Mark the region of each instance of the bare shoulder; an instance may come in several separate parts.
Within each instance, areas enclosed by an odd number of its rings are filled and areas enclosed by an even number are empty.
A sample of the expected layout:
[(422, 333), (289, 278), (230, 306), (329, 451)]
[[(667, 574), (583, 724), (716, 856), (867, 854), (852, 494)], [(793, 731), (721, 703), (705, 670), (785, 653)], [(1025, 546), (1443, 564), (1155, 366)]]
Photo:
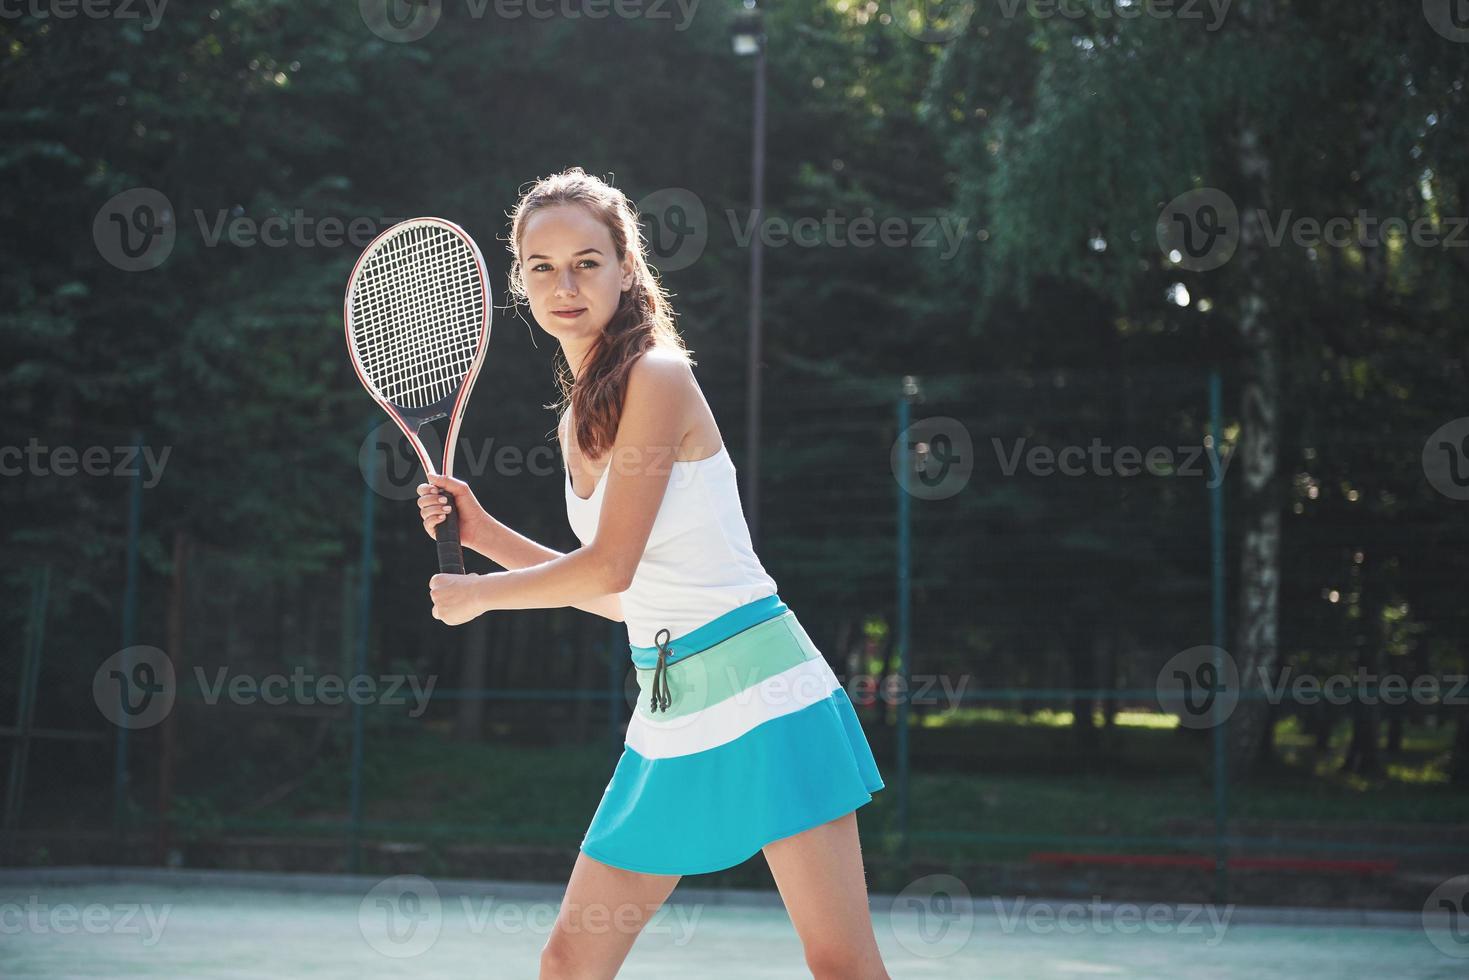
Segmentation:
[(624, 422), (632, 424), (636, 441), (672, 447), (675, 453), (681, 451), (686, 435), (696, 426), (703, 401), (687, 359), (678, 352), (654, 348), (640, 355), (630, 368), (627, 381)]
[(676, 351), (659, 348), (654, 348), (645, 352), (635, 360), (628, 373), (628, 385), (630, 390), (635, 387), (642, 389), (644, 396), (650, 396), (656, 399), (679, 399), (696, 385), (688, 359)]

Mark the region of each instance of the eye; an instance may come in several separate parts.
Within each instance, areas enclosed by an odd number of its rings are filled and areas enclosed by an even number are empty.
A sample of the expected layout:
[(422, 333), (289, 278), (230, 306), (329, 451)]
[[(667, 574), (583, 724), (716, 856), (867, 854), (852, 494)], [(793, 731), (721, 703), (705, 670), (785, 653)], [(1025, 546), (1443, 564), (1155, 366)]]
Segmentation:
[(532, 267), (530, 271), (535, 272), (542, 271), (548, 267), (547, 263), (542, 262), (537, 264)]
[(592, 259), (588, 258), (588, 259), (583, 260), (583, 264), (590, 268), (594, 268), (599, 267), (599, 263)]

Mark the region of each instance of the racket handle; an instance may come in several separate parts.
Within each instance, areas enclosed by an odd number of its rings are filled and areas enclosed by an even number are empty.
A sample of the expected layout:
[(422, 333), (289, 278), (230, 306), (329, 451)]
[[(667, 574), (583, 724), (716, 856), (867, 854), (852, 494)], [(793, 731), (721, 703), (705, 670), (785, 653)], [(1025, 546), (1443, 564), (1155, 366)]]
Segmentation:
[(456, 509), (451, 502), (449, 511), (445, 516), (444, 520), (437, 525), (435, 533), (436, 545), (440, 572), (446, 574), (466, 574), (460, 538), (460, 526)]

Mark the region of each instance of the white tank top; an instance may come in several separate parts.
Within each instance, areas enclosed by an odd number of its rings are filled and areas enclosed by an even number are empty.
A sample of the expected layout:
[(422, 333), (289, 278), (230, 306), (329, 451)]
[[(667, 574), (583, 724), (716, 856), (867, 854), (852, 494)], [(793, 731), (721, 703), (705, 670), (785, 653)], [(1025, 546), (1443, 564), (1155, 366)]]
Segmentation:
[[(777, 584), (757, 559), (741, 506), (735, 468), (726, 447), (705, 459), (673, 461), (667, 488), (643, 554), (627, 590), (619, 596), (631, 646), (653, 647), (658, 630), (666, 627), (674, 639), (739, 606), (777, 593)], [(585, 501), (574, 493), (569, 470), (565, 476), (568, 523), (584, 547), (593, 540), (598, 525), (609, 464)]]

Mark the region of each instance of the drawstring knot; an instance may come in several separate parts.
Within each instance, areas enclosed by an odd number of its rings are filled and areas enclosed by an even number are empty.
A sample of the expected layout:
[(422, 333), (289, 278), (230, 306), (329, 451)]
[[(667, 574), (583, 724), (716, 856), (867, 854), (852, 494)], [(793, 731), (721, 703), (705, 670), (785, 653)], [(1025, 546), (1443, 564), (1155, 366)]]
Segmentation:
[[(666, 712), (671, 702), (667, 678), (667, 659), (673, 653), (668, 644), (671, 634), (667, 628), (662, 628), (656, 636), (655, 641), (659, 651), (652, 684), (652, 691), (650, 703), (650, 713), (655, 713), (661, 710)], [(659, 687), (661, 679), (662, 685), (661, 693)]]

